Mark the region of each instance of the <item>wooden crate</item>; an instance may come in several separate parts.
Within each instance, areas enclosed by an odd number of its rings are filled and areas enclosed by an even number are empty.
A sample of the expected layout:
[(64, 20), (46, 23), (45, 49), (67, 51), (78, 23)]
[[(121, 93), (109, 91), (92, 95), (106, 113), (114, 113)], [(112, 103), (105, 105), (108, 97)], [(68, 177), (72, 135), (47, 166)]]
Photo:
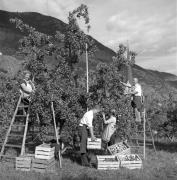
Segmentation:
[(112, 170), (119, 169), (120, 164), (120, 160), (115, 156), (109, 155), (99, 155), (101, 156), (96, 156), (97, 158), (97, 169), (102, 170)]
[(46, 159), (47, 160), (53, 158), (54, 156), (55, 147), (51, 147), (50, 145), (46, 144), (41, 144), (43, 145), (36, 146), (35, 151), (35, 158), (42, 159)]
[(15, 162), (16, 166), (15, 164), (16, 170), (26, 171), (30, 171), (31, 169), (32, 160), (34, 157), (34, 155), (26, 155), (22, 156), (16, 157), (16, 164)]
[(119, 155), (118, 157), (120, 160), (120, 167), (124, 167), (130, 169), (138, 169), (142, 168), (142, 161), (138, 154), (130, 154), (128, 155)]
[(87, 149), (101, 149), (101, 138), (97, 138), (96, 141), (91, 141), (91, 138), (88, 138), (87, 141)]
[(126, 154), (130, 154), (130, 147), (126, 144), (125, 144), (122, 142), (118, 143), (117, 143), (113, 145), (108, 147), (109, 152), (113, 155), (117, 155), (115, 156)]
[(49, 172), (55, 172), (55, 161), (54, 157), (52, 158), (47, 160), (45, 159), (36, 159), (38, 158), (33, 159), (32, 164), (32, 170), (36, 172), (42, 172), (40, 173)]

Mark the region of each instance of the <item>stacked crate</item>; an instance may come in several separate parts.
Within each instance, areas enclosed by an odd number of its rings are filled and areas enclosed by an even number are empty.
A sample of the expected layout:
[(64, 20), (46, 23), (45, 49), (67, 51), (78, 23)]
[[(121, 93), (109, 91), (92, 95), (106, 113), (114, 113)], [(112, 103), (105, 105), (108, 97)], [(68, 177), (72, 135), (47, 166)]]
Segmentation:
[(15, 168), (16, 166), (16, 170), (26, 171), (30, 171), (31, 169), (32, 159), (34, 159), (34, 155), (27, 154), (23, 156), (16, 157), (16, 163)]
[(97, 169), (100, 170), (114, 170), (119, 169), (120, 164), (120, 160), (115, 156), (109, 155), (104, 156), (106, 155), (99, 155), (101, 156), (97, 156)]
[(43, 145), (36, 146), (35, 151), (35, 159), (33, 159), (32, 164), (32, 170), (38, 172), (55, 172), (55, 160), (54, 155), (55, 147), (51, 147), (50, 145), (46, 144), (41, 144)]
[(130, 169), (141, 169), (142, 167), (142, 161), (138, 154), (130, 154), (128, 155), (119, 155), (118, 157), (120, 160), (120, 167), (124, 167)]
[(129, 148), (128, 144), (125, 144), (122, 142), (118, 143), (117, 143), (113, 145), (108, 147), (108, 149), (111, 155), (116, 155), (117, 156), (125, 154), (130, 154), (130, 146)]
[(91, 141), (91, 138), (88, 138), (87, 141), (87, 149), (101, 149), (101, 139), (99, 138), (96, 139), (96, 141)]
[[(138, 169), (142, 168), (142, 161), (138, 154), (131, 154), (131, 150), (129, 145), (128, 144), (123, 142), (119, 142), (107, 148), (109, 152), (112, 155), (97, 155), (97, 169), (100, 170), (116, 170), (122, 167), (130, 169)], [(89, 139), (88, 137), (87, 144), (87, 148), (90, 149), (101, 149), (101, 139), (97, 139), (97, 141), (91, 141), (90, 137)]]

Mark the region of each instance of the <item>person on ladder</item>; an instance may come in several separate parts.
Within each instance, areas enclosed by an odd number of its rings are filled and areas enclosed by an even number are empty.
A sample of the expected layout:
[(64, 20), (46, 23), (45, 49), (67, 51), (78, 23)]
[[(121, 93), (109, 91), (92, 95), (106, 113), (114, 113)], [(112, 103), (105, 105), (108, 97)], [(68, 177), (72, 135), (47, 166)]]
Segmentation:
[[(20, 91), (22, 99), (22, 103), (25, 105), (29, 105), (29, 103), (31, 100), (31, 94), (35, 91), (35, 87), (34, 84), (30, 78), (31, 77), (31, 73), (28, 71), (24, 71), (24, 78), (21, 83), (20, 86)], [(25, 113), (26, 115), (26, 113), (28, 109), (29, 108), (25, 108), (24, 114)]]
[(87, 152), (87, 145), (88, 131), (89, 131), (91, 136), (91, 140), (94, 141), (96, 140), (96, 136), (95, 138), (93, 131), (93, 127), (92, 123), (94, 118), (96, 114), (100, 112), (101, 110), (100, 106), (96, 105), (94, 108), (86, 112), (83, 117), (80, 121), (79, 128), (79, 132), (78, 132), (80, 139), (80, 148), (81, 158), (81, 162), (82, 166), (90, 166), (88, 159)]
[(143, 110), (143, 94), (141, 85), (138, 83), (138, 79), (136, 78), (134, 78), (134, 86), (132, 90), (133, 97), (132, 106), (134, 108), (135, 114), (135, 119), (136, 117), (135, 121), (141, 123), (141, 121)]

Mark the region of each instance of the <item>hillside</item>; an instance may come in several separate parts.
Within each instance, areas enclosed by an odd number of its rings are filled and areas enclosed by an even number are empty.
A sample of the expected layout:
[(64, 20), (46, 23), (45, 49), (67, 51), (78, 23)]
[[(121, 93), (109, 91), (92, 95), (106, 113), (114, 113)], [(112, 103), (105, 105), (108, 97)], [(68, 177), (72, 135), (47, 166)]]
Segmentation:
[(7, 73), (12, 77), (14, 77), (14, 76), (19, 70), (21, 66), (21, 61), (17, 60), (15, 57), (10, 56), (6, 55), (8, 56), (1, 55), (0, 58), (0, 72)]
[[(39, 31), (50, 35), (54, 35), (57, 30), (64, 33), (67, 26), (67, 24), (58, 19), (50, 16), (46, 16), (39, 13), (33, 12), (17, 13), (13, 12), (1, 11), (0, 9), (0, 50), (4, 55), (0, 57), (0, 71), (5, 73), (10, 72), (12, 75), (17, 72), (20, 67), (21, 61), (17, 60), (16, 58), (12, 56), (18, 48), (18, 43), (19, 39), (25, 35), (17, 29), (16, 29), (14, 25), (9, 22), (9, 19), (12, 18), (17, 17), (21, 19), (26, 23), (34, 27)], [(144, 69), (142, 67), (135, 65), (133, 68), (133, 72), (134, 76), (138, 77), (143, 85), (144, 90), (146, 95), (156, 93), (161, 97), (165, 98), (170, 91), (177, 95), (177, 76), (173, 75), (173, 74)], [(95, 55), (95, 61), (89, 62), (89, 68), (94, 69), (99, 62), (110, 63), (115, 53), (114, 51), (103, 45), (96, 40), (95, 40), (98, 50)], [(81, 69), (85, 68), (84, 55), (79, 65)], [(50, 59), (47, 62), (51, 67), (54, 66), (56, 62)]]
[[(65, 28), (67, 27), (67, 24), (55, 18), (50, 16), (46, 16), (39, 13), (33, 12), (28, 12), (20, 13), (1, 11), (0, 9), (0, 51), (5, 54), (13, 54), (14, 51), (17, 50), (18, 46), (18, 42), (19, 40), (24, 34), (17, 29), (16, 29), (14, 25), (9, 22), (10, 17), (11, 18), (15, 18), (16, 17), (21, 19), (27, 24), (35, 28), (40, 32), (50, 35), (54, 35), (55, 34), (57, 30), (63, 33), (65, 32)], [(95, 40), (97, 46), (99, 50), (96, 54), (97, 61), (98, 60), (100, 60), (106, 62), (110, 61), (113, 55), (114, 55), (114, 51), (106, 47), (97, 41)]]

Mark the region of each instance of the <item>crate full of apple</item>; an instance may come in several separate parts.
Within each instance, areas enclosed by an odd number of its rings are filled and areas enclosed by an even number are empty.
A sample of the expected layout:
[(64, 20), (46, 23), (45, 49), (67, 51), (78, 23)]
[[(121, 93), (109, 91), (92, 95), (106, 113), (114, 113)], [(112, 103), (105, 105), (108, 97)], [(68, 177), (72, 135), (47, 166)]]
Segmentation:
[(110, 153), (110, 154), (118, 156), (119, 155), (126, 154), (130, 154), (130, 149), (129, 145), (122, 142), (118, 142), (120, 143), (117, 143), (108, 147), (108, 149)]
[(130, 169), (138, 169), (142, 168), (142, 161), (138, 154), (130, 154), (128, 155), (119, 155), (118, 157), (120, 161), (120, 167), (124, 167)]

